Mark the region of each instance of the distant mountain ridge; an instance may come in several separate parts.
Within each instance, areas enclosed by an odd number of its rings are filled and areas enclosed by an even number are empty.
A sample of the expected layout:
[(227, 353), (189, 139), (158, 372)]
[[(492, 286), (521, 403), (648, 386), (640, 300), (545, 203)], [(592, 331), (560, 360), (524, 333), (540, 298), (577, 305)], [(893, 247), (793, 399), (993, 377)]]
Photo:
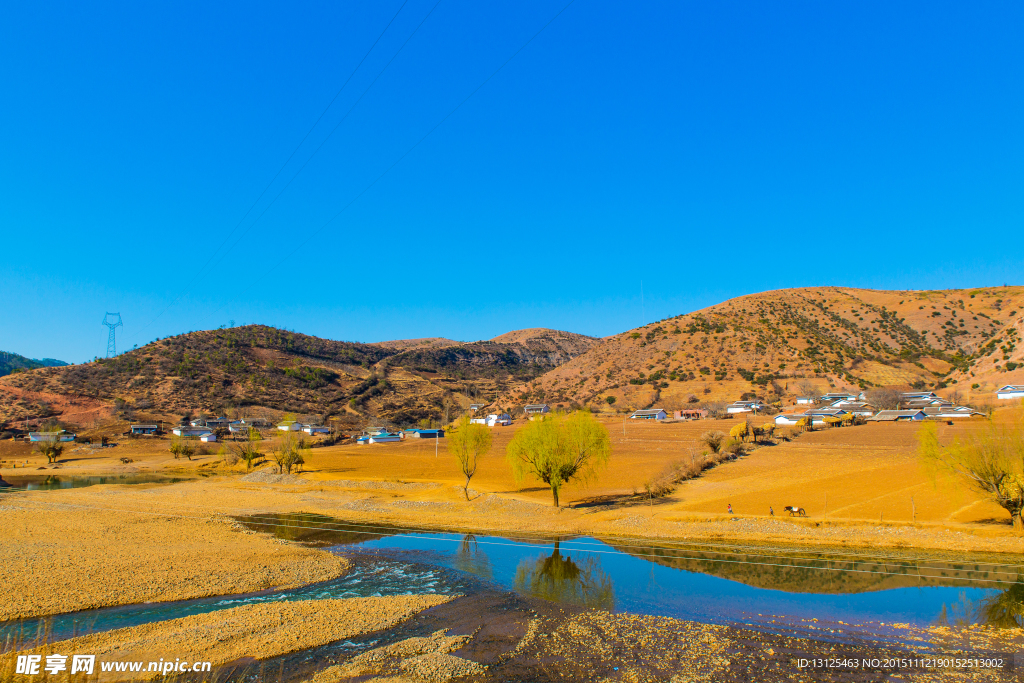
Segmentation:
[(199, 411), (221, 413), (231, 409), (342, 416), (356, 421), (374, 419), (402, 425), (452, 414), (474, 402), (490, 402), (509, 387), (534, 378), (586, 351), (596, 340), (567, 332), (547, 331), (520, 335), (522, 341), (507, 343), (489, 341), (462, 343), (438, 338), (369, 344), (328, 340), (260, 325), (189, 333), (159, 340), (112, 358), (66, 367), (38, 368), (0, 379), (0, 422), (18, 422), (53, 415), (54, 397), (73, 396), (88, 400), (136, 406), (155, 416), (173, 417)]
[(50, 358), (38, 359), (31, 359), (16, 353), (0, 351), (0, 376), (4, 376), (19, 370), (28, 370), (45, 367), (59, 367), (69, 365), (66, 362)]
[(1005, 286), (952, 290), (881, 291), (836, 287), (816, 287), (770, 291), (735, 298), (693, 313), (676, 316), (601, 340), (586, 352), (502, 396), (499, 405), (513, 406), (531, 402), (592, 406), (603, 409), (659, 407), (676, 410), (692, 402), (739, 400), (744, 392), (766, 396), (774, 381), (787, 395), (887, 386), (917, 386), (937, 390), (961, 400), (989, 401), (997, 386), (1024, 383), (1024, 287)]

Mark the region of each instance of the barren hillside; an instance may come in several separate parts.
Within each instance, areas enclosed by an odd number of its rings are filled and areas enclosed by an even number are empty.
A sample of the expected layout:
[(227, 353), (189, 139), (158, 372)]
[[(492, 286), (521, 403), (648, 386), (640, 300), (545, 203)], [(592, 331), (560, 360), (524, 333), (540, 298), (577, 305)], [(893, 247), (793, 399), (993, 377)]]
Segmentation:
[(488, 402), (511, 386), (531, 379), (590, 348), (573, 335), (559, 339), (537, 338), (518, 343), (481, 342), (449, 345), (365, 344), (329, 340), (257, 325), (193, 333), (163, 339), (113, 358), (75, 366), (36, 369), (0, 379), (0, 422), (22, 423), (55, 416), (73, 423), (85, 414), (96, 420), (124, 407), (169, 420), (192, 413), (265, 412), (272, 418), (284, 412), (342, 416), (358, 421), (372, 418), (402, 424), (440, 416), (472, 401)]
[(774, 381), (787, 397), (835, 389), (899, 385), (926, 387), (959, 393), (959, 399), (986, 402), (997, 385), (1024, 382), (1024, 351), (1019, 344), (1024, 306), (1024, 287), (929, 291), (881, 291), (825, 287), (772, 291), (736, 298), (693, 313), (678, 316), (604, 339), (586, 353), (507, 393), (499, 402), (506, 407), (533, 401), (600, 406), (605, 409), (638, 408), (654, 405), (674, 410), (691, 402), (738, 399), (744, 392), (765, 396)]

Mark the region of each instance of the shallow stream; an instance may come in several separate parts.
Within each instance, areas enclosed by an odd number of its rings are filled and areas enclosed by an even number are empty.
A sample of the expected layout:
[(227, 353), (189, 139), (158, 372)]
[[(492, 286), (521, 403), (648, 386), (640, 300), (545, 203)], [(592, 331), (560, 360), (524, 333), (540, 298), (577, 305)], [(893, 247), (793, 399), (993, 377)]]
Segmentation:
[(294, 589), (178, 602), (123, 606), (0, 625), (0, 643), (10, 634), (19, 640), (32, 639), (43, 629), (54, 639), (175, 618), (257, 602), (434, 593), (466, 595), (486, 588), (515, 591), (523, 595), (576, 606), (674, 617), (708, 623), (744, 625), (761, 630), (844, 642), (865, 641), (903, 642), (902, 625), (971, 624), (1018, 625), (1014, 615), (1024, 613), (1024, 582), (1018, 581), (1021, 566), (994, 561), (970, 562), (930, 557), (925, 553), (887, 553), (882, 551), (801, 549), (721, 543), (717, 545), (667, 541), (484, 536), (348, 523), (316, 515), (263, 515), (236, 519), (246, 527), (312, 546), (323, 547), (353, 560), (353, 570), (336, 580)]

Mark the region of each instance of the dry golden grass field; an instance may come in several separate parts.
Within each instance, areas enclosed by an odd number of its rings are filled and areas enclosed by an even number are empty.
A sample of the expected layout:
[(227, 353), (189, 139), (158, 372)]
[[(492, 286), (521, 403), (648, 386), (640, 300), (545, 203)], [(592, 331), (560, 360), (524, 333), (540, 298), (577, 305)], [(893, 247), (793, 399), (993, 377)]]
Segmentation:
[[(715, 420), (658, 424), (617, 417), (599, 418), (608, 429), (613, 449), (608, 467), (589, 485), (571, 483), (562, 490), (562, 504), (596, 512), (629, 509), (664, 520), (718, 520), (734, 517), (767, 517), (771, 506), (779, 517), (785, 505), (805, 507), (808, 522), (910, 523), (958, 527), (990, 533), (1009, 532), (1006, 512), (949, 476), (926, 471), (917, 455), (915, 435), (921, 426), (910, 423), (877, 423), (802, 433), (791, 440), (758, 447), (734, 461), (725, 462), (678, 486), (674, 492), (656, 501), (644, 499), (644, 486), (673, 461), (699, 459), (704, 449), (698, 438), (707, 430), (727, 431), (737, 420)], [(410, 439), (396, 444), (346, 445), (311, 449), (302, 477), (312, 482), (335, 479), (358, 481), (434, 482), (446, 485), (441, 489), (416, 495), (451, 499), (450, 489), (464, 482), (444, 441)], [(166, 440), (123, 440), (116, 448), (98, 449), (76, 445), (68, 449), (56, 473), (31, 451), (27, 444), (0, 443), (0, 473), (7, 475), (153, 472), (167, 470), (192, 470), (221, 474), (244, 472), (244, 464), (228, 467), (217, 452), (223, 445), (207, 445), (211, 452), (188, 461), (171, 458)], [(504, 456), (506, 446), (520, 425), (493, 429), (493, 446), (471, 483), (471, 490), (546, 505), (551, 504), (551, 491), (538, 481), (515, 482)], [(940, 439), (949, 440), (982, 426), (984, 419), (939, 425)], [(996, 412), (996, 420), (1009, 419), (1010, 410)], [(268, 438), (262, 449), (269, 453), (276, 441)], [(133, 460), (129, 465), (120, 463), (122, 456)], [(730, 503), (735, 514), (727, 514)]]

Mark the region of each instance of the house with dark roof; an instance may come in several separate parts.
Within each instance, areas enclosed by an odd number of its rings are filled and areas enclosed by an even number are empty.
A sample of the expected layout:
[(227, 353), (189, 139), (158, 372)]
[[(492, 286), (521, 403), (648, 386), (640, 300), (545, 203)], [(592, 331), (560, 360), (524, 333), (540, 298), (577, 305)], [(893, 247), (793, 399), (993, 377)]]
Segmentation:
[(938, 419), (959, 418), (968, 418), (976, 416), (982, 416), (985, 414), (966, 406), (947, 405), (949, 406), (930, 406), (922, 409), (928, 418)]
[(840, 392), (838, 393), (828, 393), (820, 397), (821, 402), (830, 403), (839, 400), (847, 400), (854, 401), (858, 399), (858, 396), (848, 393)]
[(922, 421), (927, 417), (923, 410), (917, 410), (884, 410), (871, 417), (867, 418), (868, 421), (886, 422), (903, 421)]
[(130, 434), (135, 435), (153, 435), (159, 433), (159, 425), (155, 424), (132, 424), (130, 427)]
[(666, 411), (662, 409), (645, 409), (643, 410), (635, 410), (629, 419), (657, 420), (659, 421), (666, 419), (667, 415)]
[(1024, 399), (1024, 385), (1005, 385), (996, 392), (997, 399), (1004, 400)]

